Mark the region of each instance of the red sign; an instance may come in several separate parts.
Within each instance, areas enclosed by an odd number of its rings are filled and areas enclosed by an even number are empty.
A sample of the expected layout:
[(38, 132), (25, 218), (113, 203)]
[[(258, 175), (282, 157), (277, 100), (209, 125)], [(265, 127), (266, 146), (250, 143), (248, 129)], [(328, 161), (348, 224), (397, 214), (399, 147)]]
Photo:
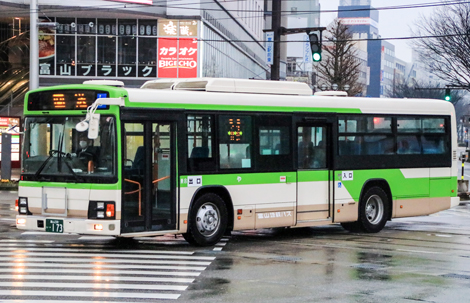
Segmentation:
[(158, 38), (158, 78), (190, 78), (197, 77), (197, 39), (191, 38)]
[(178, 73), (179, 78), (190, 78), (197, 77), (197, 52), (198, 48), (197, 39), (193, 38), (180, 38), (179, 43), (179, 75)]

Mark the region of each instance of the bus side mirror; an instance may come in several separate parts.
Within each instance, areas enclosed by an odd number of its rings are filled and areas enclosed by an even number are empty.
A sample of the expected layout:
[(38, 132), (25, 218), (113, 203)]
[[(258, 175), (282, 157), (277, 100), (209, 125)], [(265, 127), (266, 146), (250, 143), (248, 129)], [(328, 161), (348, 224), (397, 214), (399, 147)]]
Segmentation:
[(91, 114), (90, 117), (88, 131), (88, 138), (91, 139), (97, 139), (99, 134), (99, 126), (100, 114)]

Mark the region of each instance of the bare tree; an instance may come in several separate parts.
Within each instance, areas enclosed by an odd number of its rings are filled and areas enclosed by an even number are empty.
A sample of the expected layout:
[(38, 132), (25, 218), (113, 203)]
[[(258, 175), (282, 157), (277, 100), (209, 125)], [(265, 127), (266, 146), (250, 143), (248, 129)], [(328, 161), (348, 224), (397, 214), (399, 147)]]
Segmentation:
[(323, 42), (323, 57), (318, 66), (318, 78), (317, 85), (320, 86), (323, 84), (330, 86), (336, 83), (340, 89), (344, 89), (344, 85), (348, 84), (351, 88), (347, 91), (349, 95), (355, 95), (362, 94), (364, 90), (364, 84), (359, 82), (360, 68), (362, 63), (357, 54), (357, 49), (351, 41), (353, 34), (349, 31), (349, 27), (341, 23), (341, 20), (335, 19), (327, 29), (324, 39), (327, 42)]
[[(450, 84), (455, 85), (468, 87), (470, 83), (470, 38), (469, 34), (470, 30), (470, 3), (466, 2), (456, 3), (452, 1), (455, 4), (443, 6), (435, 10), (433, 14), (429, 17), (422, 17), (416, 24), (416, 28), (413, 32), (414, 36), (426, 37), (414, 41), (415, 50), (421, 55), (421, 60), (425, 63), (431, 72)], [(443, 0), (442, 3), (449, 3), (449, 0)]]
[[(445, 92), (445, 87), (440, 87), (440, 85), (428, 84), (424, 82), (419, 82), (414, 80), (410, 83), (401, 82), (394, 85), (394, 87), (391, 91), (387, 92), (388, 96), (392, 98), (414, 98), (437, 99), (444, 100)], [(451, 103), (456, 104), (463, 99), (463, 92), (459, 90), (451, 90)]]

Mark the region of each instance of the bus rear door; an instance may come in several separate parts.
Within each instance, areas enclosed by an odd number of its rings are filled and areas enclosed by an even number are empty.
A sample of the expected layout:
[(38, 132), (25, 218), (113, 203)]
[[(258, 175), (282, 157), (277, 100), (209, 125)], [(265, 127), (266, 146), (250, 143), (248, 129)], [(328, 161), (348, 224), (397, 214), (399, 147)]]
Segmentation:
[(331, 123), (328, 123), (327, 119), (322, 120), (306, 118), (299, 118), (296, 123), (297, 181), (297, 222), (296, 226), (307, 226), (316, 225), (316, 221), (323, 222), (331, 219), (332, 183), (333, 177), (331, 167)]

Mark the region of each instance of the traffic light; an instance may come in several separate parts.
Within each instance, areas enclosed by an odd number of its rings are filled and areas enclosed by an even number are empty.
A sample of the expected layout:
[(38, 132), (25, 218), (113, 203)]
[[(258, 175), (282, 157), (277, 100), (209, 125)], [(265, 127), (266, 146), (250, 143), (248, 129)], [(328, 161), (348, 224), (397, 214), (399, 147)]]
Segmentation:
[(447, 101), (451, 101), (451, 92), (450, 88), (446, 88), (445, 91), (445, 95), (444, 100)]
[(309, 40), (311, 48), (312, 54), (312, 58), (314, 62), (318, 62), (321, 61), (321, 50), (322, 52), (321, 38), (319, 38), (319, 34), (317, 33), (309, 33)]

